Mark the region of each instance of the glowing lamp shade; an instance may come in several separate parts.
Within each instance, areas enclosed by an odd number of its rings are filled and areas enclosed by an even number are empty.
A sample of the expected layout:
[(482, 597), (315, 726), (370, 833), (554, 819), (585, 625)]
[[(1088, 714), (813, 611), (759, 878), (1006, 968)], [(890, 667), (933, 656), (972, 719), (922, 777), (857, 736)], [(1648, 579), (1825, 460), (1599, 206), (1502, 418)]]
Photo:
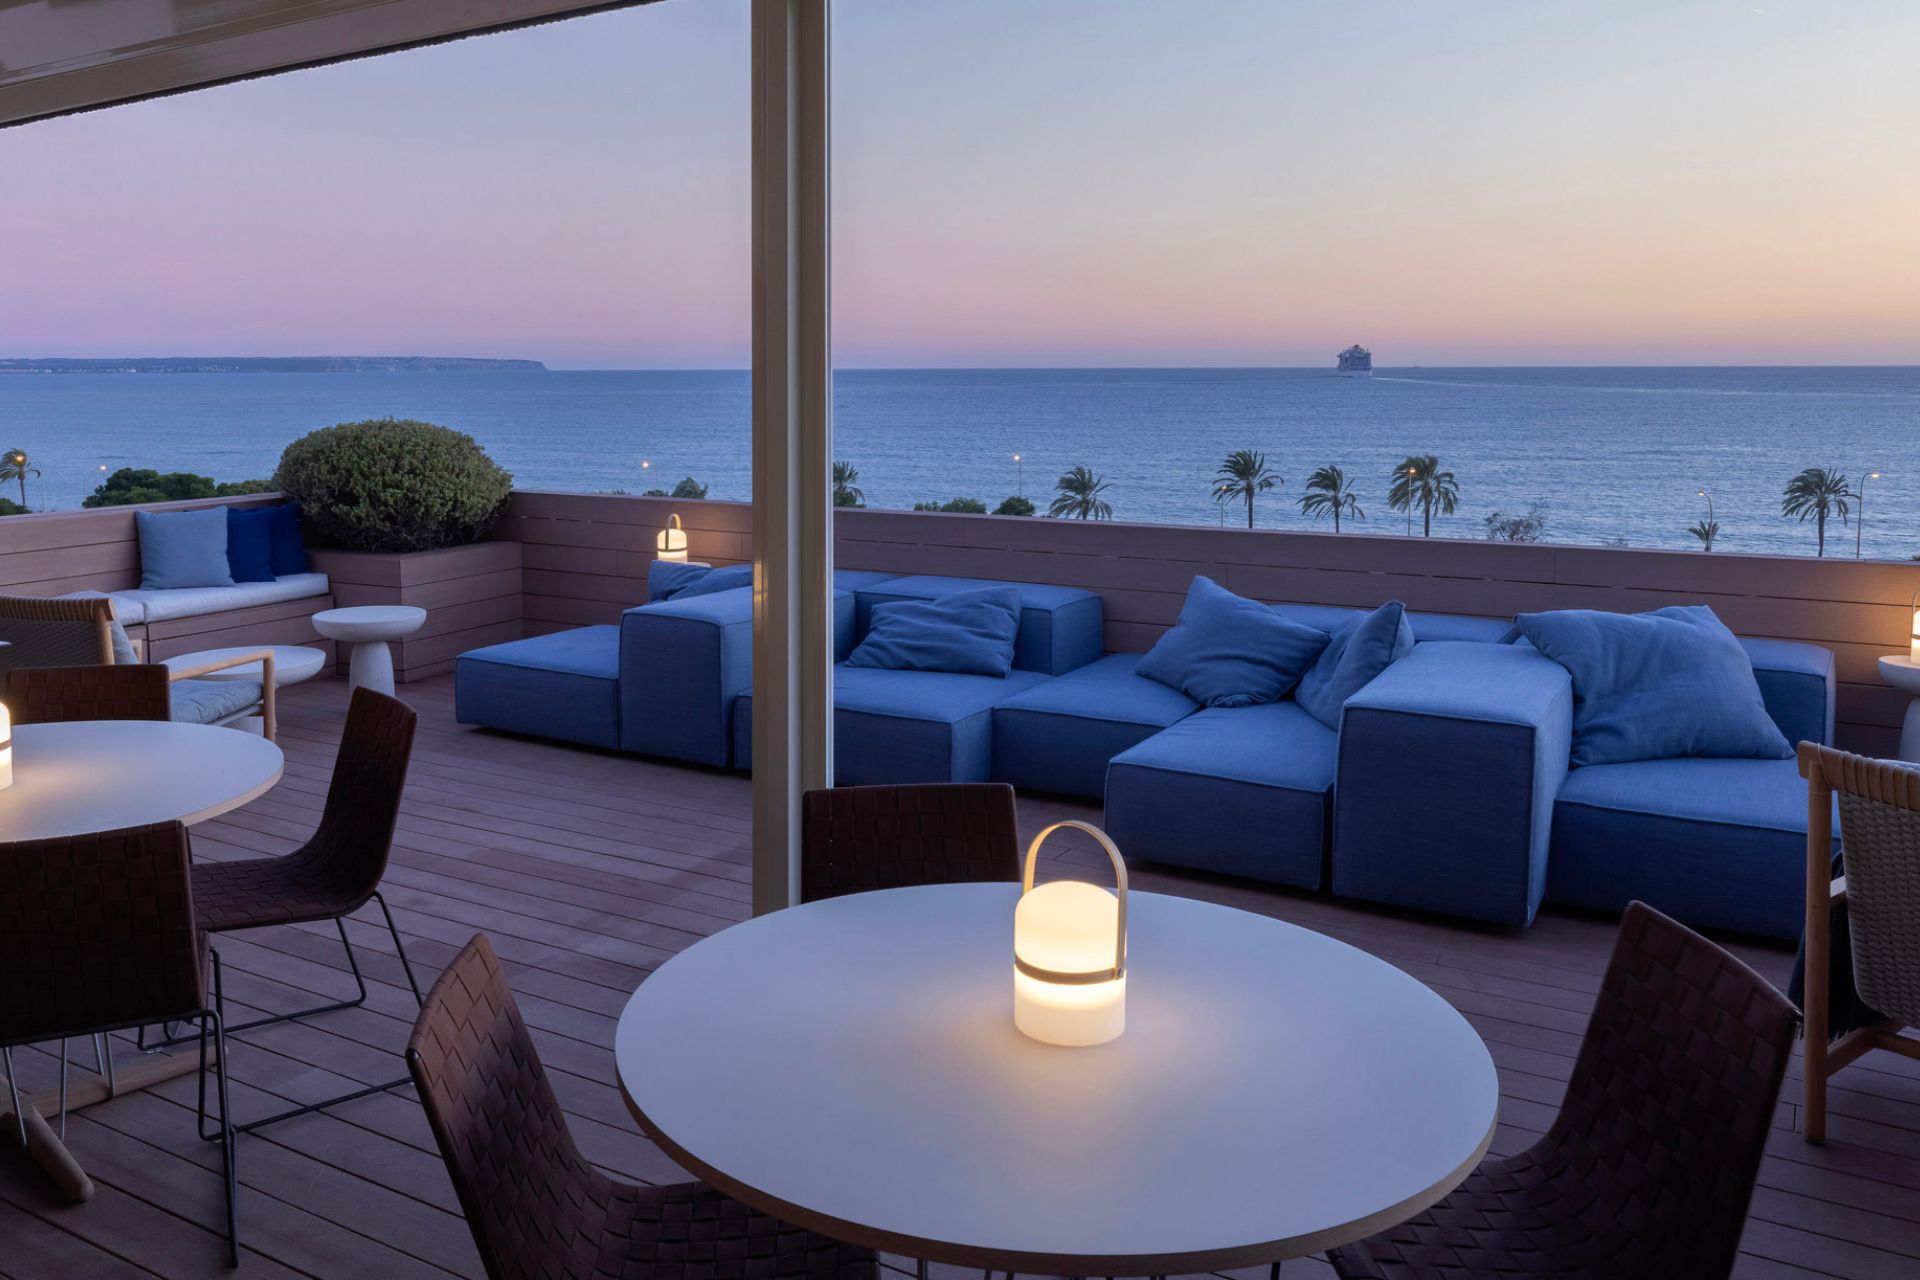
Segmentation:
[(10, 712), (5, 703), (0, 703), (0, 788), (9, 787), (13, 782), (12, 741), (12, 730)]
[(1910, 649), (1909, 658), (1916, 663), (1920, 663), (1920, 590), (1916, 590), (1911, 605)]
[(688, 561), (688, 540), (679, 515), (675, 513), (670, 516), (668, 527), (662, 529), (657, 536), (657, 559), (683, 563)]
[[(1127, 879), (1123, 859), (1109, 838), (1095, 827), (1078, 821), (1062, 821), (1043, 829), (1030, 844), (1014, 924), (1014, 1007), (1016, 1028), (1035, 1040), (1059, 1046), (1094, 1046), (1116, 1039), (1125, 1028)], [(1070, 826), (1093, 836), (1108, 854), (1115, 873), (1117, 892), (1080, 881), (1064, 880), (1034, 885), (1037, 854), (1050, 833)]]

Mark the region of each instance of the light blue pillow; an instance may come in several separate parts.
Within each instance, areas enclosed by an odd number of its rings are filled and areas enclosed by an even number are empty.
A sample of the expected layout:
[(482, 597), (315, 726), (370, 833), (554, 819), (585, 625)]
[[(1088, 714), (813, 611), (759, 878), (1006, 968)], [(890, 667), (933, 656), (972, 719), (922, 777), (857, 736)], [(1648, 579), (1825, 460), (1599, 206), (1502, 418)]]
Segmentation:
[(1011, 671), (1022, 604), (1017, 588), (994, 587), (956, 593), (929, 600), (890, 601), (873, 604), (867, 635), (845, 661), (849, 667), (949, 672), (1004, 677)]
[(169, 589), (234, 585), (228, 558), (228, 509), (218, 506), (195, 510), (158, 513), (138, 510), (135, 514), (141, 561), (143, 589)]
[(1313, 667), (1302, 677), (1295, 696), (1302, 708), (1327, 727), (1338, 730), (1345, 701), (1414, 647), (1415, 638), (1401, 602), (1391, 601), (1337, 629)]
[(1570, 671), (1575, 698), (1571, 764), (1580, 766), (1677, 757), (1790, 758), (1794, 750), (1767, 713), (1749, 658), (1741, 644), (1708, 606), (1674, 606), (1636, 615), (1580, 610), (1516, 615), (1515, 624), (1529, 643)]
[(1176, 625), (1166, 632), (1136, 667), (1137, 674), (1179, 690), (1207, 707), (1237, 707), (1277, 701), (1291, 689), (1330, 642), (1326, 632), (1284, 619), (1264, 604), (1240, 597), (1205, 576), (1195, 576)]

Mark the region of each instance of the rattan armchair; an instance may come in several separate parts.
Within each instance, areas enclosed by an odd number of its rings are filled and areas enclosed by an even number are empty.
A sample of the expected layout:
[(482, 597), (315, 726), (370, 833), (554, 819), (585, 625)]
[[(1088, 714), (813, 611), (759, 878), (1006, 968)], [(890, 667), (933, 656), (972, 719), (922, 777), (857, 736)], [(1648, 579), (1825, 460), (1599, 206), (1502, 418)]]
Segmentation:
[(1441, 1203), (1411, 1221), (1327, 1255), (1342, 1280), (1434, 1280), (1551, 1277), (1555, 1280), (1722, 1280), (1730, 1275), (1796, 1029), (1795, 1011), (1782, 994), (1724, 949), (1637, 901), (1628, 908), (1560, 1111), (1545, 1138), (1514, 1156), (1486, 1161)]
[(801, 896), (803, 903), (858, 892), (916, 885), (986, 881), (1019, 881), (1022, 872), (1013, 788), (1004, 784), (927, 784), (923, 785), (838, 787), (805, 792), (802, 802)]
[(497, 959), (485, 935), (475, 935), (431, 987), (406, 1049), (409, 1069), (490, 1280), (876, 1280), (876, 1255), (774, 1219), (699, 1183), (646, 1187), (617, 1183), (594, 1168), (579, 1152)]
[[(1827, 1080), (1835, 1073), (1873, 1049), (1888, 1050), (1920, 1061), (1920, 1039), (1902, 1035), (1903, 1028), (1920, 1026), (1920, 771), (1899, 762), (1870, 759), (1811, 743), (1799, 744), (1800, 770), (1808, 782), (1807, 924), (1805, 937), (1803, 998), (1805, 1018), (1803, 1135), (1812, 1143), (1825, 1140)], [(1861, 1001), (1883, 1016), (1830, 1041), (1830, 954), (1833, 907), (1844, 903), (1850, 932), (1853, 982)], [(1844, 876), (1832, 876), (1832, 813), (1837, 794)]]

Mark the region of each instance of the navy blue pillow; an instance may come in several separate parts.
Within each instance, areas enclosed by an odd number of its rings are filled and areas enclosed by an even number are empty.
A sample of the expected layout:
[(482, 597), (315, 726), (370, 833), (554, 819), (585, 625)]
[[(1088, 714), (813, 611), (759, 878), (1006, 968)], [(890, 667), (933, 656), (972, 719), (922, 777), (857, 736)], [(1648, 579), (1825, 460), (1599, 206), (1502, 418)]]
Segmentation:
[(1689, 756), (1780, 759), (1795, 753), (1767, 712), (1749, 657), (1737, 639), (1708, 606), (1675, 606), (1635, 615), (1579, 610), (1516, 615), (1515, 623), (1527, 641), (1570, 671), (1575, 698), (1571, 764), (1580, 766)]
[(677, 591), (704, 577), (712, 571), (712, 566), (704, 562), (680, 562), (655, 559), (649, 563), (648, 576), (649, 600), (656, 601), (668, 599)]
[(666, 598), (675, 600), (691, 598), (751, 585), (753, 578), (752, 564), (738, 564), (716, 569), (709, 567), (683, 584), (675, 585)]
[(301, 510), (298, 503), (290, 502), (267, 509), (272, 513), (270, 556), (271, 572), (273, 577), (305, 573), (309, 567), (301, 526)]
[(867, 635), (845, 661), (849, 667), (949, 672), (1004, 677), (1011, 671), (1022, 605), (1018, 589), (1010, 586), (958, 592), (934, 599), (880, 602), (873, 605)]
[(1179, 690), (1208, 707), (1237, 707), (1277, 701), (1293, 687), (1329, 643), (1328, 633), (1284, 619), (1264, 604), (1237, 596), (1205, 576), (1195, 576), (1176, 626), (1167, 631), (1136, 667), (1137, 674)]
[(232, 579), (235, 583), (271, 581), (275, 576), (272, 566), (272, 542), (274, 525), (277, 519), (273, 508), (241, 509), (229, 506), (227, 510), (227, 556)]
[(1370, 613), (1356, 618), (1336, 631), (1312, 668), (1302, 677), (1295, 696), (1302, 708), (1327, 727), (1339, 730), (1343, 703), (1415, 646), (1415, 638), (1401, 602), (1391, 600)]

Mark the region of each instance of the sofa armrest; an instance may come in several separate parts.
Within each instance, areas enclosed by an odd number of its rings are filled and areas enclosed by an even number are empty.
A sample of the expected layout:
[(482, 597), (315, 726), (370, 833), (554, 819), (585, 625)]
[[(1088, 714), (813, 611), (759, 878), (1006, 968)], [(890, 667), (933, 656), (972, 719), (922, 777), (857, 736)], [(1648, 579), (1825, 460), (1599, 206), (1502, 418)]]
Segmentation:
[(1475, 642), (1435, 641), (1421, 644), (1348, 700), (1343, 711), (1335, 795), (1333, 889), (1342, 895), (1519, 926), (1530, 922), (1544, 894), (1553, 806), (1569, 764), (1573, 702), (1570, 676), (1559, 664), (1528, 648)]
[(1741, 637), (1740, 642), (1751, 660), (1767, 711), (1790, 743), (1809, 741), (1831, 746), (1835, 719), (1835, 659), (1831, 651), (1821, 646), (1774, 639)]

